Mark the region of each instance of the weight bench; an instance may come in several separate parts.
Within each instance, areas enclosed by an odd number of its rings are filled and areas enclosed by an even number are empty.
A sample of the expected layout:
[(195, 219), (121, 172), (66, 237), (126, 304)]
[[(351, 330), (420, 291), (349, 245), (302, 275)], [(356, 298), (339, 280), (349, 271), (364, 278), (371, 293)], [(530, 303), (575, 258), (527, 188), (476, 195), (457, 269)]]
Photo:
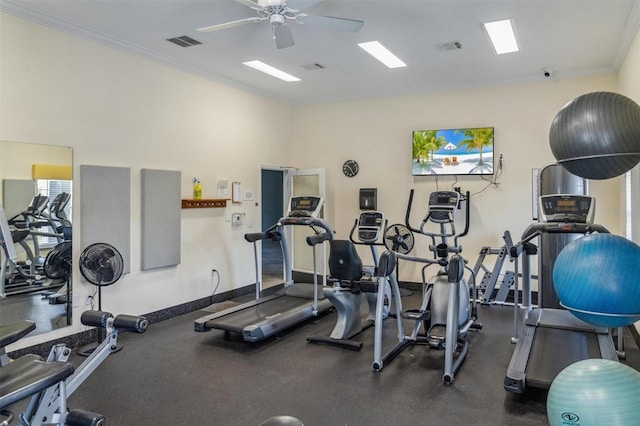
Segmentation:
[(8, 345), (17, 341), (28, 334), (37, 327), (33, 321), (23, 320), (4, 325), (0, 325), (0, 366), (3, 366), (9, 363), (10, 361), (5, 349)]
[[(67, 361), (72, 351), (63, 344), (53, 345), (46, 362), (36, 355), (25, 355), (12, 362), (8, 362), (0, 367), (0, 416), (4, 417), (4, 422), (0, 417), (0, 426), (8, 425), (13, 421), (14, 415), (9, 408), (12, 404), (27, 398), (31, 398), (26, 410), (20, 414), (20, 424), (32, 426), (51, 425), (90, 426), (103, 426), (105, 422), (104, 416), (84, 410), (67, 410), (67, 399), (84, 381), (110, 354), (116, 350), (118, 331), (131, 331), (144, 334), (148, 326), (148, 321), (144, 316), (119, 315), (114, 318), (110, 313), (98, 311), (86, 311), (80, 316), (83, 325), (106, 328), (107, 336), (85, 361), (76, 368)], [(0, 328), (0, 341), (3, 345), (0, 349), (7, 360), (4, 345), (14, 342), (35, 328), (31, 321), (22, 321)]]
[[(28, 334), (36, 328), (35, 322), (24, 320), (0, 326), (0, 416), (5, 417), (0, 425), (9, 425), (14, 419), (14, 414), (7, 408), (17, 402), (43, 392), (49, 388), (56, 388), (61, 395), (66, 395), (65, 380), (73, 374), (75, 370), (72, 364), (62, 361), (43, 361), (40, 356), (31, 354), (25, 355), (11, 362), (6, 352), (6, 346), (17, 341)], [(62, 424), (75, 425), (99, 425), (105, 419), (101, 416), (81, 410), (75, 410), (68, 413), (64, 406)], [(52, 422), (51, 418), (46, 422)]]

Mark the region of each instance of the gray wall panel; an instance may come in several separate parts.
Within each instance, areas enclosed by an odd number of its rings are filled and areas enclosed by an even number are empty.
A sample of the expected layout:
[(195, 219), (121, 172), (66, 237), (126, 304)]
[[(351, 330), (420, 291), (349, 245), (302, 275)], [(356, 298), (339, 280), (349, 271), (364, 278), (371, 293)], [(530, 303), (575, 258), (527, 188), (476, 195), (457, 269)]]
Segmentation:
[(145, 270), (170, 266), (174, 266), (180, 263), (181, 231), (181, 172), (160, 170), (142, 169), (141, 176), (141, 269)]
[(81, 165), (80, 170), (81, 235), (82, 250), (93, 243), (108, 243), (117, 249), (122, 255), (124, 262), (124, 274), (131, 271), (130, 260), (130, 172), (130, 168)]

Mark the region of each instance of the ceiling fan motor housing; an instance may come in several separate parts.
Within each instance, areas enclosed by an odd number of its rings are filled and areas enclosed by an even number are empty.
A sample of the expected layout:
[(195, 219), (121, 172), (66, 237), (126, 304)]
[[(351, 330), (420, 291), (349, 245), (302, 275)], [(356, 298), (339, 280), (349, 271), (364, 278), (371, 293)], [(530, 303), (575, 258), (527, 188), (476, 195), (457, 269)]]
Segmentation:
[(269, 19), (270, 19), (270, 23), (274, 26), (278, 26), (285, 25), (285, 18), (283, 15), (279, 14), (272, 14)]

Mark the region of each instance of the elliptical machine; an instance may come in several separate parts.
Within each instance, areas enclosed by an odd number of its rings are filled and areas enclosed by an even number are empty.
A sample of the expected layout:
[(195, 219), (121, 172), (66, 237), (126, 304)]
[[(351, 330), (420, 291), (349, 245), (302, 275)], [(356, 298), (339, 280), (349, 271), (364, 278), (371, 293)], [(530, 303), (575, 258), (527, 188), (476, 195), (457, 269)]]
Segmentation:
[[(462, 249), (457, 240), (467, 234), (469, 227), (469, 191), (463, 197), (458, 191), (438, 191), (430, 194), (427, 213), (418, 228), (411, 226), (410, 219), (414, 191), (411, 190), (405, 218), (405, 225), (391, 225), (385, 232), (384, 240), (387, 249), (380, 258), (380, 289), (384, 288), (382, 281), (391, 282), (397, 312), (403, 315), (397, 320), (398, 336), (398, 344), (383, 356), (382, 351), (382, 323), (376, 320), (373, 370), (380, 371), (401, 352), (408, 347), (418, 343), (425, 343), (436, 349), (445, 349), (445, 359), (443, 381), (450, 385), (465, 360), (468, 349), (467, 333), (470, 329), (481, 330), (482, 324), (477, 322), (476, 287), (472, 269), (466, 266), (466, 260), (460, 255)], [(418, 309), (403, 309), (396, 280), (390, 280), (397, 259), (422, 263), (422, 303)], [(414, 233), (426, 236), (432, 240), (427, 249), (433, 254), (432, 259), (408, 255), (414, 244)], [(454, 222), (455, 214), (462, 200), (466, 202), (464, 230), (457, 235)], [(402, 319), (415, 321), (410, 334), (405, 336)], [(433, 265), (441, 267), (435, 275), (427, 279), (426, 270)], [(464, 277), (464, 268), (471, 272), (472, 294), (470, 299), (470, 288)], [(438, 226), (439, 232), (427, 230), (429, 224)], [(381, 316), (380, 303), (376, 316)], [(453, 237), (453, 245), (448, 241)]]
[[(379, 258), (377, 247), (383, 245), (380, 239), (386, 224), (383, 213), (376, 211), (364, 211), (355, 221), (350, 233), (349, 240), (330, 240), (330, 252), (329, 261), (330, 275), (328, 280), (333, 286), (323, 288), (323, 295), (332, 303), (337, 313), (337, 321), (330, 336), (308, 336), (307, 341), (311, 343), (323, 343), (360, 351), (363, 343), (350, 339), (374, 324), (376, 318), (377, 300), (379, 296), (378, 287), (378, 281), (375, 277), (378, 268)], [(391, 290), (389, 283), (385, 282), (382, 291), (382, 310), (381, 321), (388, 317), (390, 308)], [(374, 265), (364, 266), (361, 259), (355, 249), (355, 245), (366, 245), (370, 247)], [(308, 243), (313, 246), (323, 242), (328, 239), (325, 234), (307, 238)], [(362, 301), (365, 294), (368, 306), (368, 315), (364, 320), (360, 313)], [(357, 240), (353, 237), (357, 229)]]

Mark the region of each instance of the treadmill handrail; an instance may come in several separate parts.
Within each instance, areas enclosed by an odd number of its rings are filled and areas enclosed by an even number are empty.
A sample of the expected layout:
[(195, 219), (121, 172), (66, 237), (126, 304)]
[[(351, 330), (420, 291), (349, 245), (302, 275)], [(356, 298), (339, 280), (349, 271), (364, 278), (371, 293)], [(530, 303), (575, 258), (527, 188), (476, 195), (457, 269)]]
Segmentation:
[(322, 233), (316, 235), (308, 236), (306, 239), (307, 244), (310, 246), (314, 246), (325, 241), (330, 240), (332, 239), (330, 234), (326, 233)]
[(295, 226), (307, 226), (314, 227), (316, 226), (324, 229), (328, 235), (330, 234), (332, 240), (334, 232), (330, 225), (323, 219), (319, 218), (309, 217), (290, 217), (286, 216), (288, 217), (283, 217), (278, 221), (277, 225), (282, 226), (292, 225)]
[[(596, 224), (590, 224), (567, 222), (554, 222), (550, 223), (535, 223), (528, 226), (523, 233), (520, 241), (512, 246), (510, 250), (510, 256), (513, 258), (517, 258), (526, 248), (531, 246), (531, 244), (527, 245), (531, 240), (543, 233), (577, 233), (581, 234), (600, 233), (610, 233), (606, 227)], [(527, 250), (527, 254), (535, 254), (535, 251)]]

